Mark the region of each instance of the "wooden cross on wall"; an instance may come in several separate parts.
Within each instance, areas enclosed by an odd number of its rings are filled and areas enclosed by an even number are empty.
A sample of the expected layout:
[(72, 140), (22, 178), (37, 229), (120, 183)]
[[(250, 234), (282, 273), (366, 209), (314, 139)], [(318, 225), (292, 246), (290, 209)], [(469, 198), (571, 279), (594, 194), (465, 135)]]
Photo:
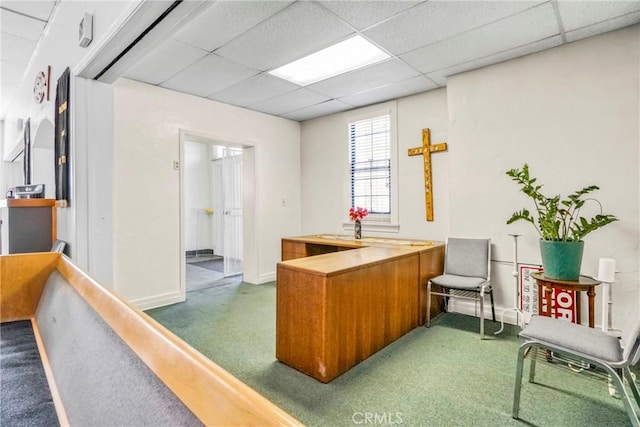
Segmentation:
[(424, 177), (425, 195), (426, 217), (426, 221), (433, 221), (433, 208), (432, 185), (431, 160), (431, 152), (447, 151), (447, 143), (444, 142), (433, 145), (430, 144), (430, 130), (427, 128), (422, 130), (422, 141), (423, 143), (421, 147), (412, 148), (408, 150), (408, 155), (411, 156), (422, 154), (424, 161)]

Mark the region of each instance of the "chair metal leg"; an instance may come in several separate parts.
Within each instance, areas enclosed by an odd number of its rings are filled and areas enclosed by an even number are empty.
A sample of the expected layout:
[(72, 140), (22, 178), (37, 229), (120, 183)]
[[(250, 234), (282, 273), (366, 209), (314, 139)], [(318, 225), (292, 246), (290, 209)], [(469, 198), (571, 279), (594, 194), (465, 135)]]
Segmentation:
[[(616, 371), (616, 370), (609, 367), (601, 365), (608, 373), (612, 381), (615, 385), (619, 393), (622, 400), (628, 416), (631, 422), (634, 427), (640, 427), (640, 420), (637, 413), (635, 411), (630, 397), (628, 393), (624, 387), (623, 380)], [(635, 396), (637, 400), (636, 392), (638, 391), (633, 388), (634, 387), (632, 384), (632, 389), (634, 393), (634, 398)], [(627, 368), (623, 368), (623, 373), (625, 373), (629, 370), (628, 366)], [(629, 378), (631, 378), (630, 371), (629, 372)]]
[(492, 316), (494, 323), (496, 320), (495, 309), (494, 302), (493, 291), (492, 288), (489, 292), (491, 304)]
[(529, 374), (528, 382), (533, 384), (535, 377), (535, 372), (536, 368), (537, 356), (538, 348), (535, 346), (531, 346), (533, 347), (530, 347), (532, 352), (531, 357), (530, 367)]
[(425, 325), (426, 327), (430, 327), (430, 317), (431, 297), (431, 293), (432, 285), (431, 281), (428, 281), (427, 286), (427, 301), (426, 312), (427, 310), (426, 317), (426, 321)]
[[(450, 297), (448, 296), (444, 296), (443, 299), (444, 306), (444, 310), (445, 312), (449, 312), (449, 308)], [(443, 293), (447, 294), (448, 295), (450, 294), (450, 290), (447, 288), (441, 288)]]
[(528, 347), (526, 343), (520, 346), (518, 354), (515, 382), (514, 397), (512, 411), (512, 418), (517, 419), (519, 418), (519, 410), (520, 398), (522, 382), (522, 376), (524, 360), (524, 355), (527, 347)]
[(626, 378), (630, 385), (631, 390), (637, 403), (639, 407), (640, 405), (640, 392), (637, 386), (630, 369), (631, 368), (627, 367), (623, 369), (623, 376)]
[(479, 300), (480, 302), (480, 331), (481, 339), (484, 339), (484, 296), (482, 292), (481, 291)]

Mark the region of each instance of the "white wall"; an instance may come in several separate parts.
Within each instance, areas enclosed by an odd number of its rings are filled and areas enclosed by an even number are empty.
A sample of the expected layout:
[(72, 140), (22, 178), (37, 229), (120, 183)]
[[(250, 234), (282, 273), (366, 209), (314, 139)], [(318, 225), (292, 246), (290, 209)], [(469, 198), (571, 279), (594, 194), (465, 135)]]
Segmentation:
[[(113, 282), (113, 222), (112, 205), (113, 201), (114, 129), (112, 118), (114, 114), (113, 95), (113, 86), (98, 82), (77, 77), (72, 79), (72, 96), (71, 171), (71, 199), (69, 208), (58, 209), (58, 237), (71, 244), (71, 254), (76, 264), (98, 281), (109, 287)], [(66, 232), (60, 228), (60, 223), (66, 223)]]
[[(112, 169), (112, 96), (110, 87), (97, 82), (72, 77), (89, 59), (94, 57), (105, 43), (139, 5), (141, 1), (133, 0), (125, 2), (102, 1), (82, 2), (58, 2), (39, 47), (35, 53), (4, 121), (2, 152), (2, 160), (11, 160), (21, 141), (17, 127), (17, 120), (31, 118), (31, 135), (34, 146), (33, 183), (45, 182), (47, 197), (54, 197), (55, 186), (48, 157), (53, 165), (53, 154), (47, 146), (53, 147), (54, 106), (57, 80), (67, 66), (72, 70), (71, 89), (72, 96), (71, 109), (71, 200), (68, 208), (58, 208), (57, 213), (57, 229), (59, 238), (69, 243), (69, 252), (75, 263), (107, 286), (112, 283), (111, 175)], [(11, 186), (22, 184), (21, 162), (2, 162), (0, 178), (0, 190), (4, 191)], [(47, 70), (47, 66), (51, 67), (49, 99), (38, 105), (33, 99), (33, 82), (38, 72)], [(87, 48), (78, 47), (78, 26), (85, 12), (94, 14), (93, 43)]]
[[(596, 194), (607, 212), (618, 216), (620, 221), (587, 236), (582, 274), (596, 275), (599, 257), (615, 257), (619, 272), (613, 291), (613, 326), (619, 328), (625, 315), (638, 315), (640, 214), (639, 203), (639, 115), (639, 31), (637, 26), (449, 78), (447, 88), (397, 100), (399, 159), (399, 179), (400, 229), (397, 236), (442, 240), (448, 235), (491, 238), (493, 243), (493, 282), (497, 285), (496, 304), (505, 308), (513, 306), (512, 239), (508, 233), (521, 233), (519, 262), (540, 263), (535, 230), (526, 224), (506, 226), (506, 220), (514, 210), (529, 206), (527, 200), (505, 174), (506, 170), (528, 162), (533, 172), (551, 193), (568, 194), (586, 185), (597, 184), (602, 188)], [(341, 208), (348, 180), (346, 123), (342, 113), (302, 123), (302, 157), (303, 233), (340, 232), (345, 213)], [(433, 154), (434, 222), (425, 222), (422, 165), (421, 158), (408, 157), (406, 149), (421, 145), (421, 130), (424, 126), (432, 129), (432, 143), (448, 142), (448, 151)], [(459, 310), (473, 314), (473, 308), (460, 305)], [(597, 324), (600, 319), (600, 296), (597, 300)], [(587, 313), (585, 300), (583, 306), (583, 317)]]
[(244, 193), (255, 201), (255, 213), (244, 211), (245, 222), (250, 220), (253, 230), (245, 231), (245, 237), (252, 240), (252, 245), (245, 245), (245, 280), (256, 284), (274, 279), (276, 263), (280, 256), (280, 238), (300, 233), (300, 128), (299, 123), (140, 83), (122, 79), (115, 84), (114, 251), (114, 284), (119, 293), (139, 306), (145, 308), (180, 300), (181, 260), (185, 257), (180, 251), (180, 172), (173, 169), (173, 161), (180, 159), (180, 132), (199, 134), (218, 141), (225, 141), (256, 147), (246, 163), (255, 165), (255, 189)]
[[(10, 160), (9, 155), (16, 147), (18, 142), (17, 120), (31, 118), (32, 126), (32, 141), (42, 119), (54, 122), (54, 108), (57, 80), (67, 66), (73, 70), (76, 66), (94, 55), (104, 41), (109, 38), (119, 25), (141, 1), (96, 1), (88, 2), (62, 1), (57, 4), (41, 44), (32, 59), (5, 119), (3, 160)], [(51, 66), (50, 99), (38, 104), (33, 100), (33, 83), (38, 72), (47, 70), (47, 66)], [(85, 12), (93, 14), (94, 18), (93, 34), (95, 39), (88, 48), (78, 47), (78, 26)], [(7, 187), (22, 183), (8, 182)]]
[[(619, 327), (628, 309), (638, 313), (640, 212), (638, 199), (640, 114), (638, 93), (639, 79), (639, 29), (628, 29), (577, 42), (495, 66), (460, 75), (449, 80), (448, 92), (451, 175), (451, 233), (458, 235), (489, 235), (495, 243), (494, 259), (511, 260), (510, 233), (521, 233), (520, 262), (540, 263), (537, 232), (528, 223), (506, 226), (505, 222), (512, 212), (524, 207), (533, 208), (532, 204), (505, 175), (505, 171), (528, 162), (531, 172), (549, 195), (560, 194), (565, 195), (589, 185), (596, 184), (602, 189), (593, 194), (602, 204), (605, 212), (615, 214), (621, 220), (586, 237), (582, 273), (596, 276), (599, 257), (616, 258), (619, 283), (613, 287), (613, 325)], [(510, 266), (495, 269), (500, 282), (508, 283)], [(584, 215), (598, 213), (592, 208), (584, 207)]]
[(449, 164), (447, 152), (437, 153), (432, 156), (434, 211), (435, 222), (425, 222), (423, 166), (423, 156), (411, 157), (407, 156), (407, 149), (422, 146), (422, 128), (430, 127), (432, 144), (447, 140), (447, 117), (446, 88), (432, 91), (348, 112), (335, 114), (302, 123), (302, 151), (301, 155), (303, 214), (303, 234), (332, 233), (347, 234), (342, 225), (348, 221), (349, 174), (348, 127), (349, 118), (360, 114), (387, 109), (397, 118), (398, 187), (401, 191), (398, 203), (400, 230), (392, 236), (386, 232), (365, 230), (366, 235), (424, 238), (444, 240), (448, 231), (449, 205), (447, 187)]
[[(6, 193), (10, 187), (23, 184), (23, 171), (22, 154), (19, 159), (13, 162), (5, 161), (0, 161), (0, 195), (4, 198)], [(9, 143), (4, 136), (7, 125), (3, 120), (0, 124), (0, 130), (3, 136), (0, 146), (4, 151), (4, 147)], [(13, 123), (14, 127), (17, 123)]]
[(54, 124), (49, 120), (43, 118), (31, 138), (32, 144), (32, 184), (45, 184), (45, 198), (55, 198), (55, 177), (54, 130)]

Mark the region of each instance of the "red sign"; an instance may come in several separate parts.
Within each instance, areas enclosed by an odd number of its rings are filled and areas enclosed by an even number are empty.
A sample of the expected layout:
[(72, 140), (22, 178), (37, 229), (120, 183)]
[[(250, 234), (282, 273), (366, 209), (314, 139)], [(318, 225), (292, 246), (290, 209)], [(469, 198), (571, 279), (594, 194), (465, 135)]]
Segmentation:
[[(538, 310), (539, 298), (542, 297), (542, 309), (543, 313), (547, 313), (546, 301), (542, 296), (538, 295), (538, 288), (536, 280), (531, 277), (531, 274), (541, 270), (541, 266), (521, 264), (519, 265), (520, 305), (520, 309), (527, 315), (526, 319), (533, 314), (539, 314)], [(577, 314), (577, 299), (580, 295), (575, 291), (555, 288), (552, 290), (551, 303), (551, 317), (565, 319), (575, 323), (580, 323)]]
[[(551, 305), (551, 317), (568, 320), (574, 323), (579, 323), (579, 319), (577, 319), (577, 308), (576, 299), (578, 295), (576, 291), (557, 288), (552, 288)], [(547, 304), (546, 298), (541, 301), (543, 305), (542, 309), (544, 313), (548, 312), (546, 304)]]

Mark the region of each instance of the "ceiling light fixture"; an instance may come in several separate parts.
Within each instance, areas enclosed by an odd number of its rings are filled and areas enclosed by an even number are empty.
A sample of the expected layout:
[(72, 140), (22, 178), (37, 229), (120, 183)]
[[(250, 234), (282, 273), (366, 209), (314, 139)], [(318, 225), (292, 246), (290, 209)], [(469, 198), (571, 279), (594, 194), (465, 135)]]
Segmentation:
[(389, 55), (359, 35), (358, 35), (341, 42), (278, 68), (268, 72), (273, 75), (303, 86), (307, 85), (357, 69), (389, 58)]

